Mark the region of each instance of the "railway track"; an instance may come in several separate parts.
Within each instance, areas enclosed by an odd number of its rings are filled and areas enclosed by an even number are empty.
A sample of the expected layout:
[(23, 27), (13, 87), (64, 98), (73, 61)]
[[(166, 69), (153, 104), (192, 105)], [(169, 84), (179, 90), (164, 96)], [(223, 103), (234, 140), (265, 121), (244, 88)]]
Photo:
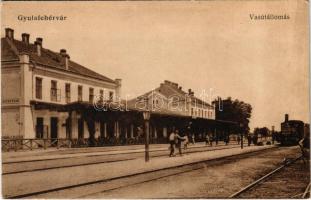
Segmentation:
[(306, 188), (304, 192), (301, 197), (302, 198), (310, 198), (311, 185), (311, 181)]
[[(260, 185), (262, 183), (263, 183), (269, 179), (269, 178), (278, 173), (283, 169), (293, 164), (299, 160), (302, 159), (302, 155), (298, 157), (293, 159), (285, 159), (283, 162), (283, 164), (275, 169), (268, 173), (244, 187), (238, 191), (230, 195), (229, 198), (245, 198), (245, 194), (249, 192), (253, 188)], [(299, 195), (293, 196), (295, 197), (306, 198), (304, 197), (308, 194), (308, 190), (310, 193), (310, 184), (309, 184), (304, 193)]]
[[(39, 168), (22, 170), (7, 172), (3, 172), (2, 175), (18, 174), (19, 173), (32, 172), (48, 170), (55, 169), (66, 168), (82, 166), (93, 165), (107, 163), (115, 162), (119, 162), (133, 160), (137, 159), (137, 157), (133, 157), (135, 158), (130, 158), (111, 160), (99, 161), (95, 161), (91, 162), (74, 164), (58, 166)], [(185, 152), (188, 154), (198, 153), (203, 152), (211, 151), (215, 151), (227, 149), (240, 148), (239, 146), (228, 146), (223, 148), (209, 149), (200, 150), (194, 149), (196, 150)], [(47, 159), (31, 161), (26, 161), (29, 162), (38, 162), (56, 160), (65, 159), (69, 159), (67, 158), (57, 158), (53, 159)], [(166, 154), (158, 155), (150, 155), (151, 158), (162, 157), (167, 157), (167, 153)], [(2, 163), (7, 165), (12, 164), (25, 163), (25, 161), (20, 161), (22, 162), (12, 162)], [(156, 151), (152, 151), (154, 152), (168, 152), (168, 150), (158, 150)], [(145, 152), (136, 152), (134, 153), (126, 153), (129, 154), (142, 154)], [(209, 148), (207, 147), (194, 147), (191, 149), (198, 148)], [(98, 156), (106, 156), (107, 154), (103, 155), (95, 155)], [(118, 155), (124, 155), (122, 154), (117, 154)], [(116, 154), (112, 154), (112, 155), (116, 155)], [(81, 156), (84, 157), (86, 156)]]
[[(104, 191), (116, 190), (121, 188), (152, 181), (163, 178), (189, 172), (192, 171), (201, 169), (206, 167), (206, 163), (210, 165), (214, 163), (234, 162), (238, 159), (246, 158), (252, 156), (262, 153), (266, 151), (270, 151), (273, 149), (260, 149), (255, 151), (242, 153), (242, 154), (233, 155), (217, 158), (199, 161), (197, 162), (178, 165), (154, 170), (139, 172), (141, 173), (130, 174), (122, 176), (105, 179), (96, 180), (78, 184), (74, 184), (56, 188), (34, 192), (22, 194), (17, 195), (5, 196), (5, 198), (15, 199), (16, 198), (41, 198), (42, 196), (57, 192), (58, 193), (64, 192), (67, 190), (73, 190), (80, 191), (80, 187), (85, 187), (92, 188), (97, 185), (102, 184), (108, 183), (114, 181), (118, 181), (143, 175), (145, 177), (149, 175), (150, 178), (139, 181), (135, 183), (130, 183), (123, 185), (110, 188)], [(98, 191), (93, 193), (103, 192), (102, 191)], [(277, 150), (277, 147), (272, 148)], [(81, 198), (82, 195), (78, 196)], [(160, 173), (156, 175), (155, 173)]]

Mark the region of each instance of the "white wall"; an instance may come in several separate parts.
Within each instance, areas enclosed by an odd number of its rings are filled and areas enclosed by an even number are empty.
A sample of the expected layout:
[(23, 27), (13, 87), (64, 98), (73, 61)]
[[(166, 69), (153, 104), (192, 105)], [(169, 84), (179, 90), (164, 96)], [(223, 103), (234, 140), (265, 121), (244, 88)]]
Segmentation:
[(1, 129), (2, 137), (21, 136), (19, 124), (20, 123), (20, 119), (19, 108), (11, 108), (13, 109), (6, 108), (2, 108), (1, 117), (2, 121), (2, 125)]
[(1, 130), (2, 136), (22, 136), (22, 133), (20, 131), (20, 118), (19, 107), (21, 100), (20, 98), (21, 94), (21, 75), (19, 66), (14, 68), (2, 68), (1, 75), (1, 98), (2, 102), (1, 107), (2, 105), (1, 115), (2, 125)]
[(34, 111), (33, 111), (34, 129), (35, 129), (38, 117), (43, 118), (43, 122), (44, 126), (48, 127), (47, 131), (47, 137), (50, 138), (51, 136), (50, 123), (51, 117), (55, 117), (58, 118), (58, 131), (57, 129), (58, 134), (58, 138), (66, 138), (66, 126), (63, 125), (66, 123), (66, 119), (68, 118), (68, 113), (66, 112), (60, 112), (45, 110), (36, 110)]
[(25, 54), (20, 54), (22, 55), (19, 55), (20, 64), (21, 82), (20, 105), (20, 126), (21, 134), (23, 134), (25, 139), (26, 138), (35, 138), (35, 132), (32, 109), (30, 103), (31, 98), (32, 100), (32, 72), (29, 65), (29, 55)]
[(1, 74), (1, 89), (2, 105), (6, 105), (8, 103), (9, 105), (10, 101), (8, 100), (16, 99), (20, 100), (21, 88), (21, 79), (20, 68), (16, 68), (18, 69), (2, 69)]
[[(80, 84), (83, 88), (82, 99), (84, 101), (89, 101), (89, 89), (90, 87), (94, 88), (94, 99), (99, 98), (100, 90), (104, 90), (104, 99), (107, 100), (109, 99), (109, 93), (110, 91), (114, 93), (114, 101), (116, 97), (116, 93), (115, 89), (105, 88), (91, 85), (77, 82), (70, 81), (66, 81), (61, 79), (45, 76), (37, 75), (34, 76), (33, 77), (33, 99), (37, 101), (56, 103), (62, 104), (66, 104), (65, 89), (65, 85), (66, 83), (70, 83), (70, 90), (71, 102), (76, 102), (78, 99), (78, 87)], [(59, 102), (51, 101), (50, 93), (51, 85), (51, 81), (53, 80), (57, 81), (57, 89), (60, 89), (60, 93), (61, 95), (60, 100)], [(37, 99), (36, 96), (35, 92), (35, 87), (36, 77), (42, 78), (42, 99)]]

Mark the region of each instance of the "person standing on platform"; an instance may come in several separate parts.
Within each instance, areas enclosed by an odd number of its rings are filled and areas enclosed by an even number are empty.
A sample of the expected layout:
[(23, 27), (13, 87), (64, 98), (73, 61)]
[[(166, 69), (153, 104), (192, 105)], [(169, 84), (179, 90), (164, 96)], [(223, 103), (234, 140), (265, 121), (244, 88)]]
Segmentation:
[(169, 136), (170, 150), (170, 155), (169, 156), (171, 157), (176, 155), (174, 153), (175, 149), (175, 133), (176, 132), (172, 131)]
[(184, 137), (184, 150), (187, 150), (187, 148), (189, 141), (187, 133)]
[(237, 135), (237, 139), (238, 145), (240, 144), (240, 140), (241, 140), (239, 135), (238, 137)]
[(223, 140), (225, 144), (226, 146), (227, 144), (227, 137), (225, 136)]
[(182, 156), (182, 153), (181, 144), (183, 140), (183, 136), (182, 138), (179, 134), (179, 130), (176, 130), (175, 133), (175, 137), (174, 137), (176, 148), (178, 148), (180, 156)]
[(205, 139), (206, 145), (210, 143), (210, 139), (208, 134), (207, 133)]
[(195, 136), (196, 135), (192, 134), (192, 143), (194, 146), (195, 142)]
[(272, 132), (272, 144), (276, 143), (275, 142), (275, 134), (276, 133)]
[(252, 138), (250, 134), (249, 133), (247, 138), (248, 142), (248, 146), (252, 145), (251, 144)]
[(229, 134), (228, 137), (228, 145), (230, 143), (230, 139), (231, 139)]

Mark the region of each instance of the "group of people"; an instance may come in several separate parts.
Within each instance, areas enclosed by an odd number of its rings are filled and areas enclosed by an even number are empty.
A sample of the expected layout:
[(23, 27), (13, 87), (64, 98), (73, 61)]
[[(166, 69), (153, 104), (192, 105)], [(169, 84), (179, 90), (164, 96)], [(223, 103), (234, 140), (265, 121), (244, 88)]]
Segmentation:
[(211, 147), (213, 145), (213, 141), (217, 142), (216, 143), (217, 146), (218, 144), (218, 139), (214, 137), (209, 135), (210, 134), (206, 134), (205, 138), (205, 142), (207, 146), (209, 144)]
[[(173, 131), (172, 131), (169, 136), (169, 140), (170, 146), (169, 145), (170, 153), (169, 157), (175, 156), (175, 151), (177, 148), (181, 157), (183, 154), (182, 149), (185, 150), (186, 150), (189, 144), (192, 143), (194, 146), (195, 142), (195, 138), (194, 134), (188, 136), (187, 134), (180, 134), (179, 130), (177, 129)], [(213, 137), (211, 137), (208, 135), (206, 135), (206, 145), (209, 144), (212, 146), (213, 141), (214, 141)], [(218, 141), (216, 138), (216, 146), (218, 142)]]
[[(186, 150), (189, 143), (195, 144), (195, 139), (194, 134), (188, 136), (187, 134), (180, 134), (179, 130), (177, 129), (173, 131), (172, 131), (169, 136), (169, 140), (170, 146), (169, 145), (170, 153), (169, 157), (175, 156), (175, 151), (177, 148), (180, 155), (181, 157), (183, 154), (182, 149)], [(214, 141), (217, 146), (218, 144), (218, 138), (212, 135), (206, 134), (205, 139), (206, 146), (207, 145), (213, 146), (213, 143)], [(256, 146), (258, 137), (256, 135), (252, 136), (250, 135), (251, 134), (247, 135), (248, 146), (250, 146), (252, 142), (253, 142)], [(228, 134), (228, 136), (224, 138), (224, 142), (227, 146), (228, 144), (230, 139)], [(241, 141), (241, 137), (238, 135), (236, 139), (236, 140), (239, 145)]]
[[(257, 135), (253, 135), (253, 136), (250, 134), (249, 134), (246, 136), (248, 145), (249, 146), (253, 143), (255, 145), (257, 145), (258, 141), (258, 137)], [(237, 143), (240, 144), (242, 139), (241, 138), (238, 134), (237, 139)], [(274, 144), (274, 141), (273, 142)]]
[[(170, 157), (175, 156), (175, 149), (179, 149), (178, 150), (181, 157), (183, 155), (182, 151), (182, 147), (186, 150), (189, 143), (189, 140), (188, 135), (181, 136), (179, 132), (179, 130), (176, 130), (171, 132), (169, 137), (170, 149)], [(194, 145), (194, 137), (195, 136), (191, 137), (192, 142)]]

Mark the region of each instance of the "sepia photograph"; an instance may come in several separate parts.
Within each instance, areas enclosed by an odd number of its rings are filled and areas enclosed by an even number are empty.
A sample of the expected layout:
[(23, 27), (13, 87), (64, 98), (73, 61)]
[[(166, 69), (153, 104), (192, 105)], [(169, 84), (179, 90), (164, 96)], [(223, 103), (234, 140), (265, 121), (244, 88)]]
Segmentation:
[(309, 0), (207, 0), (182, 0), (178, 1), (2, 1), (1, 7), (1, 198), (6, 199), (240, 199), (309, 199), (311, 187), (310, 180), (310, 93)]

